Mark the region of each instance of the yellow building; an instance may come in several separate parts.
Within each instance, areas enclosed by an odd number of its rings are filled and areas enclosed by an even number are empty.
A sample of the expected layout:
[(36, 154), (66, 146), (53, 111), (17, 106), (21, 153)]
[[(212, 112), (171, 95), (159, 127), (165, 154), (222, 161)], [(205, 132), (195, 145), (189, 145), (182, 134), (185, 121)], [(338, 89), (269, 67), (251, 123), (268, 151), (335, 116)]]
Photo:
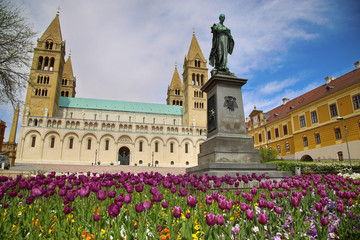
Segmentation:
[[(247, 124), (248, 130), (248, 134), (254, 138), (254, 142), (255, 148), (267, 147), (278, 150), (279, 158), (293, 160), (345, 160), (349, 159), (346, 143), (347, 138), (351, 159), (360, 161), (360, 60), (354, 64), (356, 69), (338, 78), (330, 77), (325, 77), (327, 83), (291, 100), (287, 98), (283, 98), (283, 104), (265, 113), (255, 108), (250, 114)], [(344, 124), (346, 127), (346, 136), (345, 138)]]
[(200, 89), (207, 81), (207, 63), (203, 55), (194, 33), (191, 42), (188, 53), (184, 61), (183, 84), (176, 67), (167, 94), (167, 104), (154, 104), (95, 99), (75, 98), (76, 78), (74, 77), (70, 55), (65, 63), (65, 42), (62, 38), (58, 13), (47, 29), (38, 40), (34, 53), (25, 103), (24, 115), (20, 130), (17, 152), (17, 163), (91, 164), (100, 162), (104, 164), (139, 165), (176, 166), (197, 166), (197, 155), (200, 150), (200, 144), (206, 140), (206, 96), (201, 93)]

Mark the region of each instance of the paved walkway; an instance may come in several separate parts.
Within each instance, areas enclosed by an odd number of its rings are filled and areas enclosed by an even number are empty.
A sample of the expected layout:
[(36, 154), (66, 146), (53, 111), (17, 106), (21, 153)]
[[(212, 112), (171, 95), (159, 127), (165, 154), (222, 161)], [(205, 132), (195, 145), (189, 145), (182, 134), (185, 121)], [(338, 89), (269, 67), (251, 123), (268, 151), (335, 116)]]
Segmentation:
[(44, 171), (49, 172), (53, 171), (60, 172), (89, 172), (87, 171), (93, 172), (106, 173), (104, 172), (113, 173), (120, 173), (121, 171), (126, 172), (136, 173), (145, 172), (152, 172), (150, 171), (158, 172), (164, 175), (168, 173), (174, 174), (174, 175), (186, 173), (186, 168), (176, 167), (157, 167), (135, 166), (125, 166), (115, 165), (111, 166), (111, 165), (106, 166), (102, 165), (98, 166), (78, 165), (48, 164), (16, 164), (15, 166), (10, 168), (10, 170), (1, 170), (0, 175), (9, 175), (18, 174), (35, 173), (39, 171)]

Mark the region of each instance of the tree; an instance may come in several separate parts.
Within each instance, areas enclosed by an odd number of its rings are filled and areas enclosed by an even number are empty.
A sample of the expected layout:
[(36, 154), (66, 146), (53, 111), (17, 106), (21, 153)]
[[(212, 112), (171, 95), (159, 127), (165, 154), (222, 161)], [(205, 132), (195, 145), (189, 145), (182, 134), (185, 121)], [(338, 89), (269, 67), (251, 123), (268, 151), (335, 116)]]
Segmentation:
[(30, 67), (31, 62), (31, 58), (30, 54), (33, 50), (33, 46), (32, 39), (36, 34), (29, 25), (23, 16), (23, 10), (13, 4), (8, 0), (0, 0), (0, 104), (9, 102), (15, 107), (21, 100), (21, 92), (26, 89), (29, 78), (29, 73), (27, 72)]
[(260, 161), (263, 163), (270, 161), (273, 161), (277, 159), (278, 153), (276, 150), (265, 147), (259, 150), (260, 157)]

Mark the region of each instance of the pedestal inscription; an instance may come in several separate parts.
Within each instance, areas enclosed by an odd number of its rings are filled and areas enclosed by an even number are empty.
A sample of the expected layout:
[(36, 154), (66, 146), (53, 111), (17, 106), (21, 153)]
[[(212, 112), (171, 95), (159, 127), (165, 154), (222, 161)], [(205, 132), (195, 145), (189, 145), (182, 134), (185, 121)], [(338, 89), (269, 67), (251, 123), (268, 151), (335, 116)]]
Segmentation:
[(214, 95), (210, 97), (207, 102), (208, 109), (207, 118), (208, 133), (216, 129), (217, 124), (216, 111), (216, 96)]

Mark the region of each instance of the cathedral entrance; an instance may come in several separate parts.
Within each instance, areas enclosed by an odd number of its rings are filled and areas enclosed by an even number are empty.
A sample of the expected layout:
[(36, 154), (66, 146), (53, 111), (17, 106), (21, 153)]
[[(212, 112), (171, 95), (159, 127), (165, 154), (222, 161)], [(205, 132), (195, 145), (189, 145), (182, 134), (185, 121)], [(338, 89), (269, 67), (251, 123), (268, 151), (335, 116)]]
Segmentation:
[(125, 147), (121, 147), (119, 150), (118, 155), (118, 164), (121, 165), (129, 165), (130, 156), (130, 152), (129, 148)]

